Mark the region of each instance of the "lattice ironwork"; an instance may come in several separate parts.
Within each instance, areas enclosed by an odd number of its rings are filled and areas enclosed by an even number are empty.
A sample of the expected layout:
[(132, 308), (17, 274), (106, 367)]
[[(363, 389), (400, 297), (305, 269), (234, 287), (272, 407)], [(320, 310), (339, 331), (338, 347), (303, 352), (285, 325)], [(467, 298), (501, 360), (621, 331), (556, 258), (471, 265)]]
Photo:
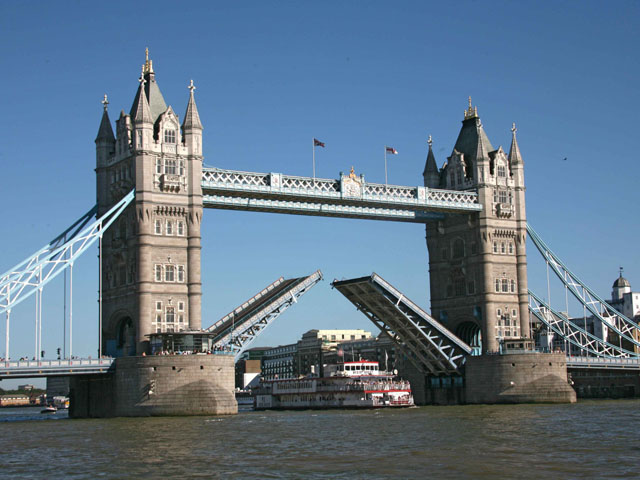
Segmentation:
[(73, 264), (104, 232), (118, 217), (134, 199), (136, 191), (132, 190), (102, 216), (87, 226), (89, 215), (94, 215), (96, 211), (95, 207), (77, 221), (68, 229), (47, 245), (16, 266), (0, 276), (0, 313), (10, 312), (13, 307), (43, 288), (46, 284)]
[(638, 357), (638, 354), (600, 339), (587, 331), (561, 312), (555, 310), (533, 293), (529, 291), (529, 311), (545, 325), (549, 331), (551, 331), (558, 335), (561, 339), (565, 340), (587, 354), (599, 357)]
[(638, 325), (632, 320), (623, 315), (601, 298), (580, 280), (549, 248), (531, 226), (527, 224), (527, 231), (535, 246), (563, 284), (582, 305), (600, 322), (625, 340), (640, 348), (639, 336), (640, 332)]
[[(261, 211), (276, 211), (284, 205), (280, 202), (291, 202), (285, 208), (287, 212), (311, 215), (344, 216), (339, 212), (346, 212), (345, 216), (354, 217), (354, 212), (359, 209), (370, 208), (393, 210), (404, 210), (415, 213), (408, 215), (404, 214), (378, 215), (357, 218), (368, 218), (391, 219), (405, 218), (423, 222), (432, 219), (420, 214), (425, 212), (464, 213), (483, 210), (476, 192), (440, 190), (423, 187), (412, 187), (366, 183), (363, 176), (343, 175), (337, 180), (292, 176), (275, 173), (266, 174), (206, 168), (203, 171), (202, 183), (203, 195), (214, 200), (205, 205), (210, 208), (228, 208), (232, 204), (237, 209), (255, 210), (256, 203), (250, 200), (246, 202), (234, 200), (238, 198), (267, 200), (272, 203), (261, 204)], [(328, 205), (347, 207), (343, 210), (328, 207)]]
[(348, 204), (335, 204), (315, 202), (307, 202), (233, 196), (215, 195), (203, 195), (203, 207), (224, 209), (303, 215), (332, 217), (398, 221), (402, 222), (421, 223), (431, 220), (444, 218), (444, 215), (436, 211), (419, 211), (385, 208), (380, 208)]
[(460, 368), (464, 363), (467, 355), (471, 354), (472, 348), (448, 330), (381, 277), (374, 273), (368, 277), (339, 281), (335, 280), (331, 285), (338, 290), (381, 330), (385, 332), (407, 355), (417, 368), (425, 374), (436, 375), (448, 375), (460, 372)]
[(225, 316), (206, 330), (217, 334), (213, 342), (217, 348), (230, 349), (234, 352), (237, 360), (243, 351), (254, 341), (257, 336), (300, 297), (318, 283), (322, 278), (322, 272), (319, 270), (308, 276), (286, 280), (282, 276), (260, 292)]

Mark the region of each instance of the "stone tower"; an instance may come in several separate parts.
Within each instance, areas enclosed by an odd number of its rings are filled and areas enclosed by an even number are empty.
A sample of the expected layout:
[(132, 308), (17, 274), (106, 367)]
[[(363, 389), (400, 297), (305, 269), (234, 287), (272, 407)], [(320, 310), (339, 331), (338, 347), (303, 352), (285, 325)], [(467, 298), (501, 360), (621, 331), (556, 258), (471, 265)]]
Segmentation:
[(201, 329), (200, 223), (202, 219), (202, 127), (195, 101), (193, 81), (189, 86), (190, 94), (182, 126), (171, 106), (167, 107), (156, 80), (148, 49), (139, 84), (129, 115), (121, 110), (114, 135), (107, 111), (106, 94), (103, 114), (96, 142), (96, 167), (98, 215), (102, 214), (135, 187), (135, 200), (105, 234), (103, 241), (102, 276), (102, 348), (105, 354), (113, 356), (138, 355), (148, 350), (149, 333)]
[(484, 211), (467, 215), (448, 215), (443, 221), (432, 221), (427, 224), (426, 235), (429, 254), (431, 311), (432, 315), (474, 348), (477, 353), (497, 352), (504, 341), (530, 338), (528, 307), (524, 166), (517, 142), (515, 124), (512, 129), (512, 142), (508, 156), (501, 147), (494, 149), (469, 98), (469, 108), (465, 111), (461, 129), (451, 155), (441, 169), (437, 167), (430, 140), (428, 156), (423, 176), (425, 187), (458, 190), (477, 190)]

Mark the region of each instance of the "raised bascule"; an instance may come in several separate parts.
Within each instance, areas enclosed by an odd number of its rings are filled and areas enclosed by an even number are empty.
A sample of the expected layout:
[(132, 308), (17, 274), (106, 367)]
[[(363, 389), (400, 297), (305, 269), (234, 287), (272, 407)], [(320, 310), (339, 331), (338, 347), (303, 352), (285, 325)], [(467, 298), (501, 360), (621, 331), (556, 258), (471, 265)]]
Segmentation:
[[(640, 368), (638, 327), (581, 283), (526, 223), (524, 164), (513, 124), (510, 151), (493, 147), (470, 100), (452, 153), (439, 169), (430, 139), (422, 186), (412, 187), (370, 183), (352, 170), (336, 179), (307, 178), (276, 173), (245, 172), (203, 167), (203, 130), (191, 81), (185, 115), (182, 120), (165, 102), (147, 53), (130, 113), (120, 112), (113, 132), (106, 95), (96, 143), (97, 206), (56, 239), (0, 277), (0, 313), (6, 312), (6, 357), (0, 376), (66, 375), (72, 377), (72, 416), (204, 414), (233, 413), (238, 409), (232, 394), (234, 359), (269, 324), (323, 278), (320, 271), (298, 278), (277, 280), (210, 327), (202, 329), (201, 224), (205, 208), (420, 223), (425, 224), (429, 263), (431, 309), (429, 314), (378, 274), (331, 283), (404, 352), (404, 369), (421, 403), (574, 402), (577, 395), (568, 383), (567, 368)], [(100, 358), (91, 362), (65, 359), (50, 363), (9, 361), (10, 310), (32, 294), (41, 305), (43, 287), (63, 271), (72, 271), (74, 260), (96, 242), (100, 249)], [(528, 235), (565, 286), (619, 341), (600, 338), (528, 291), (526, 242)], [(565, 353), (545, 354), (534, 351), (533, 324), (563, 338), (573, 348)], [(165, 356), (152, 354), (181, 348), (211, 352), (216, 355)], [(579, 362), (566, 354), (578, 351), (583, 356)], [(455, 399), (445, 385), (458, 385)], [(36, 356), (42, 343), (36, 328)]]

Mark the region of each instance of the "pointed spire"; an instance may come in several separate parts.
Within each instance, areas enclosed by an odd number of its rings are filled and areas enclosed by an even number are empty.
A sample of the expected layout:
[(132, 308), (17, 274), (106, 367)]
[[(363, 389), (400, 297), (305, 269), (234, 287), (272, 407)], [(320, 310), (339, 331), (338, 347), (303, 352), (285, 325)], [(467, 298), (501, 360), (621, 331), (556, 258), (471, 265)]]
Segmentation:
[[(152, 60), (149, 60), (148, 47), (145, 51), (145, 62), (142, 66), (142, 76), (144, 79), (144, 89), (149, 107), (152, 122), (155, 122), (160, 115), (166, 111), (167, 107), (161, 92), (155, 79), (155, 74), (153, 68)], [(130, 113), (131, 117), (135, 119), (135, 115), (139, 101), (140, 88), (139, 88), (133, 103)]]
[(100, 140), (104, 140), (108, 142), (115, 142), (115, 138), (108, 114), (107, 109), (108, 104), (109, 104), (106, 93), (101, 103), (103, 104), (103, 113), (97, 136), (95, 140), (97, 142)]
[(423, 173), (424, 184), (426, 187), (437, 188), (439, 185), (440, 175), (432, 148), (433, 141), (430, 134), (427, 142), (429, 147), (428, 154), (425, 166)]
[(184, 130), (197, 128), (202, 129), (202, 126), (197, 108), (194, 97), (194, 91), (196, 88), (193, 83), (192, 79), (188, 88), (190, 91), (190, 95), (182, 127)]
[(151, 113), (145, 90), (145, 69), (143, 65), (142, 73), (139, 79), (140, 84), (132, 109), (130, 113), (131, 117), (136, 124), (149, 123), (153, 123), (152, 120)]
[(468, 108), (464, 113), (464, 118), (465, 120), (478, 117), (477, 106), (475, 107), (472, 106), (472, 100), (470, 95), (468, 98)]
[(511, 129), (512, 133), (512, 141), (510, 151), (508, 156), (509, 164), (513, 166), (514, 165), (524, 164), (522, 159), (517, 141), (516, 135), (517, 129), (514, 122)]

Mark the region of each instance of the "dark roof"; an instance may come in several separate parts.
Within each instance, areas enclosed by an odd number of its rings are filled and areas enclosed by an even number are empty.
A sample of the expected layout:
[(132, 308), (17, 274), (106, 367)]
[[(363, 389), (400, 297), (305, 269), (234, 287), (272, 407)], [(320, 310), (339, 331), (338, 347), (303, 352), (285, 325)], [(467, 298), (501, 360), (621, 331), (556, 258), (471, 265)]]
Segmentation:
[(620, 288), (629, 287), (630, 289), (630, 282), (625, 278), (620, 275), (615, 281), (612, 288)]
[(463, 120), (461, 129), (455, 144), (454, 150), (465, 155), (465, 159), (474, 161), (479, 157), (483, 157), (487, 158), (488, 153), (494, 151), (493, 147), (482, 127), (482, 124), (479, 117), (474, 117)]
[[(155, 123), (159, 116), (167, 110), (167, 107), (158, 85), (155, 79), (155, 73), (147, 73), (144, 75), (145, 81), (144, 87), (151, 114), (151, 120)], [(139, 87), (134, 100), (130, 113), (131, 118), (135, 118), (139, 102), (140, 92), (140, 87)]]

